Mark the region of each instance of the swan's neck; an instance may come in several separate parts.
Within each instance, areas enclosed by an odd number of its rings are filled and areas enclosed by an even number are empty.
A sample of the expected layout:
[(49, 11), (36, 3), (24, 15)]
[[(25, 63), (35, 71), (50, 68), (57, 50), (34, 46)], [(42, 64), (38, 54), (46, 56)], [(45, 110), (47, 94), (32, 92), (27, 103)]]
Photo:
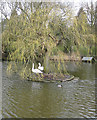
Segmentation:
[(40, 63), (39, 66), (40, 67), (41, 67)]
[(34, 69), (34, 64), (33, 62), (32, 69)]
[(41, 64), (39, 63), (40, 68), (41, 66)]

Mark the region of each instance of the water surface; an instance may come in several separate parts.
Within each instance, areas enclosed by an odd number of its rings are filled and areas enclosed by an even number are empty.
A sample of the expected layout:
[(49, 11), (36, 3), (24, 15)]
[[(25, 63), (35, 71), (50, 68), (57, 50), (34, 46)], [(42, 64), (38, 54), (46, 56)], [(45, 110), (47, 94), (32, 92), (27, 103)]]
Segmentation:
[[(58, 83), (46, 83), (34, 82), (21, 79), (17, 73), (10, 75), (6, 72), (8, 62), (3, 62), (2, 65), (2, 91), (3, 89), (2, 95), (2, 99), (3, 103), (2, 106), (3, 114), (3, 118), (94, 118), (95, 116), (95, 67), (97, 67), (97, 63), (92, 64), (90, 63), (83, 63), (67, 62), (66, 65), (69, 73), (73, 74), (74, 75), (80, 79), (66, 82)], [(62, 88), (58, 88), (58, 84), (62, 84), (63, 86)], [(50, 64), (54, 64), (56, 63), (52, 63)]]

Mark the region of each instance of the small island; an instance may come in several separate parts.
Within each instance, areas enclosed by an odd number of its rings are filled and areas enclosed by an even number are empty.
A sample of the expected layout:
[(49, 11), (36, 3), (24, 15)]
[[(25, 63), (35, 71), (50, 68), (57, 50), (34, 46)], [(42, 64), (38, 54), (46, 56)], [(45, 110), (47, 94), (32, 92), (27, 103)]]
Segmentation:
[(29, 77), (31, 78), (28, 77), (27, 80), (33, 81), (36, 82), (64, 82), (74, 80), (75, 77), (72, 75), (68, 75), (56, 74), (52, 73), (54, 74), (50, 73), (52, 74), (48, 73), (49, 74), (42, 73), (44, 74), (37, 74), (39, 75), (35, 74), (31, 74), (33, 75)]

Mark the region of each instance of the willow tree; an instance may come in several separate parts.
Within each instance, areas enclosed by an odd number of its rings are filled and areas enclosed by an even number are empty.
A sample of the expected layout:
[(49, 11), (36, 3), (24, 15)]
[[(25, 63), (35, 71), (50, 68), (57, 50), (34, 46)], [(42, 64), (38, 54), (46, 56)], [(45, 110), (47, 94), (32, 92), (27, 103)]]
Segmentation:
[[(21, 73), (23, 77), (28, 77), (31, 73), (31, 69), (32, 65), (28, 66), (33, 62), (37, 63), (40, 62), (45, 64), (45, 63), (51, 54), (53, 54), (53, 49), (56, 48), (57, 50), (57, 45), (59, 40), (56, 36), (52, 30), (50, 26), (50, 23), (53, 19), (54, 21), (55, 13), (54, 9), (56, 8), (57, 14), (59, 11), (59, 15), (57, 16), (60, 16), (60, 10), (61, 10), (58, 4), (52, 3), (29, 3), (31, 4), (25, 3), (20, 3), (20, 1), (16, 7), (19, 11), (20, 9), (20, 15), (17, 14), (17, 10), (14, 10), (10, 17), (10, 18), (6, 26), (5, 30), (2, 35), (3, 41), (3, 51), (7, 53), (8, 55), (8, 60), (15, 61), (23, 61), (25, 67), (21, 70), (20, 74)], [(55, 26), (57, 29), (57, 23), (52, 26)], [(60, 52), (60, 51), (61, 50), (57, 51)], [(58, 69), (59, 71), (61, 70), (59, 69)], [(14, 13), (16, 14), (13, 14)], [(61, 26), (62, 28), (62, 25)]]

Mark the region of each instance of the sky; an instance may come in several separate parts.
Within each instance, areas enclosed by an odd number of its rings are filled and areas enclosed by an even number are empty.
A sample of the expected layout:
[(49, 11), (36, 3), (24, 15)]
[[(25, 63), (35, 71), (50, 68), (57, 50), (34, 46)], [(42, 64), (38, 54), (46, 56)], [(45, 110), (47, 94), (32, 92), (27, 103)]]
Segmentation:
[[(73, 3), (74, 8), (75, 12), (76, 15), (82, 3), (88, 3), (86, 2), (90, 3), (92, 1), (93, 3), (97, 2), (97, 0), (2, 0), (0, 2), (5, 2), (3, 1), (11, 2), (15, 2), (15, 1), (19, 2), (23, 1), (28, 2), (32, 2), (30, 1), (35, 2), (42, 2), (40, 1), (47, 2), (56, 2), (54, 1), (63, 2), (69, 2)], [(1, 12), (0, 14), (0, 22), (1, 20)]]
[(58, 1), (65, 2), (69, 2), (73, 3), (74, 9), (75, 9), (75, 13), (76, 15), (82, 3), (88, 3), (86, 2), (91, 3), (92, 1), (95, 5), (95, 2), (97, 5), (96, 1), (97, 3), (97, 0), (60, 0)]
[(7, 1), (8, 2), (12, 1), (13, 2), (18, 1), (16, 2), (20, 1), (19, 2), (23, 1), (30, 2), (31, 1), (36, 2), (40, 1), (47, 2), (53, 2), (57, 1), (62, 2), (69, 2), (67, 1), (76, 3), (87, 2), (92, 2), (90, 1), (95, 2), (97, 1), (97, 0), (1, 0), (1, 2)]

